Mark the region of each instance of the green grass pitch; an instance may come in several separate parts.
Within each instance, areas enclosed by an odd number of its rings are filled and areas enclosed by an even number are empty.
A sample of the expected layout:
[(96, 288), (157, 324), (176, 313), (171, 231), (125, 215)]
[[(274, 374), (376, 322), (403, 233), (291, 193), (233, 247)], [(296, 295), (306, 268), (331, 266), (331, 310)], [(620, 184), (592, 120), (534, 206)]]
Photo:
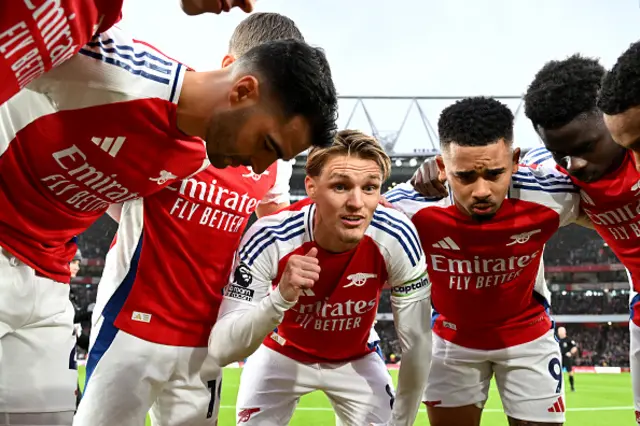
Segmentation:
[[(576, 393), (566, 392), (567, 418), (566, 426), (598, 426), (613, 425), (618, 426), (635, 424), (630, 374), (576, 374)], [(302, 398), (291, 422), (291, 426), (333, 426), (335, 422), (333, 412), (327, 399), (321, 392), (315, 392)], [(219, 426), (235, 426), (235, 400), (239, 384), (241, 369), (224, 369), (222, 399), (219, 420)], [(489, 399), (483, 415), (482, 426), (507, 426), (507, 421), (501, 409), (501, 404), (497, 390), (492, 386)], [(422, 408), (415, 425), (428, 425), (425, 408)], [(79, 372), (81, 384), (83, 384), (85, 372), (82, 366)], [(397, 371), (392, 371), (393, 378), (397, 380)], [(147, 419), (147, 425), (151, 424)]]

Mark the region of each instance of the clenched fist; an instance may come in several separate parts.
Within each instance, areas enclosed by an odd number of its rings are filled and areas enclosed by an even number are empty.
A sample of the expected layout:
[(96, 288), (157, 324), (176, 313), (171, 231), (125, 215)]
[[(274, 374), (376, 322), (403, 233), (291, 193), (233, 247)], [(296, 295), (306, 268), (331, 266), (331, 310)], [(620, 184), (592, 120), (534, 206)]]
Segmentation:
[(425, 196), (430, 197), (443, 197), (448, 195), (446, 187), (443, 182), (446, 182), (446, 176), (439, 168), (437, 162), (437, 157), (433, 157), (426, 160), (415, 172), (410, 181), (416, 191)]
[(305, 255), (293, 255), (289, 258), (286, 266), (278, 286), (281, 295), (286, 301), (291, 302), (297, 301), (300, 294), (303, 290), (311, 288), (319, 278), (320, 270), (319, 262), (316, 257), (318, 250), (314, 247), (309, 250)]

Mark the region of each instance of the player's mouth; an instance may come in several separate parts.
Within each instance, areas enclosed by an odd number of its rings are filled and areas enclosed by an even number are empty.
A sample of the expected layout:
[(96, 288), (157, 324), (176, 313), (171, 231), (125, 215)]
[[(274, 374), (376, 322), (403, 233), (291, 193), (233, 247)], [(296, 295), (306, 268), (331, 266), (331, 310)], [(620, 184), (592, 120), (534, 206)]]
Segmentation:
[(340, 217), (341, 221), (345, 227), (350, 228), (356, 228), (360, 226), (364, 223), (365, 219), (363, 216), (357, 215), (343, 215), (341, 216)]
[(494, 206), (492, 203), (477, 203), (472, 206), (472, 210), (474, 214), (480, 215), (484, 215), (489, 214), (493, 212)]

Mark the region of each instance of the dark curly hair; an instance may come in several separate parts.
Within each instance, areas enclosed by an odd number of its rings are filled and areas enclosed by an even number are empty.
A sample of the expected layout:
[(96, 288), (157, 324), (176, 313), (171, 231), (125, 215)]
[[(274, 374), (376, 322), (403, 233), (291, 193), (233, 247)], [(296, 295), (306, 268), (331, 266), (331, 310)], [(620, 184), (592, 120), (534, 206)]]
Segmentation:
[(616, 63), (611, 70), (603, 79), (598, 101), (598, 106), (605, 114), (612, 115), (621, 113), (632, 107), (640, 106), (640, 42), (636, 42), (631, 45), (618, 59)]
[(565, 125), (574, 119), (580, 114), (596, 110), (597, 94), (606, 69), (595, 59), (575, 54), (561, 61), (553, 60), (546, 63), (538, 72), (529, 86), (524, 98), (524, 106), (525, 114), (531, 121), (535, 127), (539, 126), (546, 129), (555, 129)]
[(329, 65), (323, 50), (309, 45), (302, 41), (288, 39), (266, 42), (252, 48), (237, 60), (233, 66), (250, 73), (254, 73), (263, 86), (263, 91), (280, 106), (285, 118), (291, 118), (298, 115), (303, 116), (310, 124), (312, 145), (324, 147), (331, 145), (337, 130), (338, 100)]
[(510, 109), (504, 104), (496, 99), (485, 97), (473, 97), (460, 100), (444, 109), (439, 117), (438, 130), (442, 150), (452, 143), (464, 146), (483, 146), (491, 144), (500, 139), (505, 139), (506, 143), (511, 143), (513, 139), (513, 128), (514, 116)]

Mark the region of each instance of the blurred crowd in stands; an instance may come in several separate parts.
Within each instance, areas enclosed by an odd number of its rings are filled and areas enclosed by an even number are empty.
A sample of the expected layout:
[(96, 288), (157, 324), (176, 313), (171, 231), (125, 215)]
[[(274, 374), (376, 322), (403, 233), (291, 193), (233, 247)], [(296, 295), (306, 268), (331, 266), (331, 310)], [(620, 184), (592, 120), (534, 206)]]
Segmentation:
[(552, 266), (573, 266), (585, 264), (603, 264), (618, 263), (617, 258), (595, 231), (584, 228), (577, 225), (570, 225), (559, 230), (550, 240), (545, 249), (544, 257), (545, 265)]
[[(578, 355), (575, 360), (575, 366), (604, 366), (629, 367), (629, 331), (627, 323), (611, 325), (606, 324), (602, 325), (595, 324), (583, 325), (570, 324), (566, 326), (568, 336), (575, 341), (578, 348)], [(401, 346), (394, 329), (392, 321), (378, 321), (375, 327), (381, 339), (380, 343), (382, 351), (388, 363), (401, 360)]]
[[(560, 229), (547, 245), (544, 254), (547, 283), (552, 292), (551, 309), (553, 315), (625, 315), (629, 314), (629, 293), (626, 273), (610, 250), (595, 232), (573, 225)], [(566, 324), (569, 337), (576, 341), (579, 351), (575, 365), (612, 366), (627, 367), (629, 362), (629, 331), (625, 322)], [(115, 235), (117, 224), (106, 215), (77, 239), (83, 258), (82, 266), (78, 277), (72, 282), (72, 298), (78, 311), (91, 310), (95, 301), (97, 285), (105, 256)], [(382, 349), (388, 363), (401, 360), (401, 352), (392, 321), (380, 319), (375, 326), (381, 338)], [(386, 289), (382, 294), (378, 312), (384, 314), (391, 313), (390, 293)], [(91, 322), (83, 322), (82, 326), (87, 333)]]

